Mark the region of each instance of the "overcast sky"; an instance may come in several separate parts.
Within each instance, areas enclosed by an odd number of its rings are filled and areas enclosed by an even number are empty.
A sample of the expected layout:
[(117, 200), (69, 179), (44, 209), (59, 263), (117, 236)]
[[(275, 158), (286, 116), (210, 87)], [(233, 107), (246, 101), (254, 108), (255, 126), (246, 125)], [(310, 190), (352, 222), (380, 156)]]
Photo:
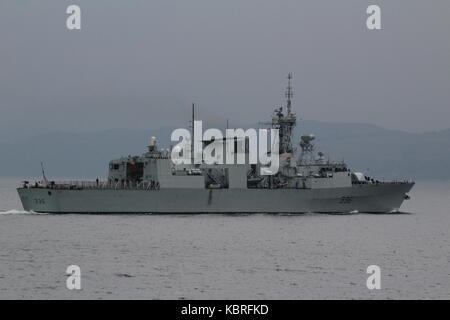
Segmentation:
[[(187, 125), (191, 102), (198, 103), (199, 117), (219, 124), (230, 118), (231, 123), (251, 123), (268, 118), (273, 106), (283, 103), (287, 72), (294, 72), (294, 107), (300, 118), (326, 121), (363, 122), (410, 131), (423, 131), (450, 128), (450, 0), (398, 0), (394, 1), (336, 0), (125, 0), (70, 0), (1, 0), (0, 8), (0, 133), (4, 135), (17, 131), (39, 132), (43, 129), (80, 131), (113, 128), (139, 128)], [(366, 27), (366, 9), (369, 4), (380, 4), (382, 11), (382, 31), (369, 31)], [(66, 6), (77, 3), (82, 9), (82, 31), (69, 31), (66, 27)]]

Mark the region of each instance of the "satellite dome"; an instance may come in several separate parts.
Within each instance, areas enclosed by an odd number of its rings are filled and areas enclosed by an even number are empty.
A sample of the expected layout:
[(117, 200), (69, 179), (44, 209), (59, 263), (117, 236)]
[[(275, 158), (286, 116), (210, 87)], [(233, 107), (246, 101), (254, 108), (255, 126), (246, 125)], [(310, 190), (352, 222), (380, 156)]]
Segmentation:
[(312, 134), (308, 134), (310, 135), (305, 135), (301, 136), (301, 139), (304, 143), (308, 143), (314, 140), (315, 138), (316, 137)]

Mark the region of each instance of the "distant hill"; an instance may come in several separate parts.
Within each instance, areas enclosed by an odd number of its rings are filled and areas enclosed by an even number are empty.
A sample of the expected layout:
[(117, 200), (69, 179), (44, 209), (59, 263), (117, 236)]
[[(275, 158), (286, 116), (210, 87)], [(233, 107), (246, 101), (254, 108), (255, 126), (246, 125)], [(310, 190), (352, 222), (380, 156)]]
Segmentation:
[[(366, 172), (372, 176), (379, 178), (450, 179), (450, 130), (422, 133), (411, 133), (395, 130), (390, 130), (369, 124), (345, 123), (331, 123), (305, 120), (299, 122), (295, 132), (295, 140), (298, 141), (299, 135), (313, 133), (316, 137), (316, 150), (323, 152), (332, 159), (338, 161), (344, 159), (353, 170)], [(152, 135), (156, 135), (162, 146), (168, 146), (172, 128), (162, 128), (153, 130), (140, 131), (128, 129), (115, 129), (99, 132), (77, 133), (62, 132), (44, 133), (28, 138), (19, 138), (15, 141), (0, 142), (0, 175), (21, 178), (40, 176), (40, 161), (44, 161), (48, 177), (71, 177), (86, 178), (105, 177), (107, 173), (107, 163), (111, 159), (130, 154), (139, 154), (144, 153)]]

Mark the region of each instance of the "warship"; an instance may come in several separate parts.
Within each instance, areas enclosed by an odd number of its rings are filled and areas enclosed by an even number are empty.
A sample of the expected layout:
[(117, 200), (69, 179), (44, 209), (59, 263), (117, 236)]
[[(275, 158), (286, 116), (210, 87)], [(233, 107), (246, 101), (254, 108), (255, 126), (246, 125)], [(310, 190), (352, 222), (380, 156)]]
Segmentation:
[[(279, 159), (279, 170), (273, 174), (262, 173), (260, 164), (232, 164), (208, 163), (176, 164), (173, 160), (171, 150), (159, 148), (156, 138), (152, 137), (147, 152), (141, 155), (124, 157), (110, 161), (108, 180), (101, 181), (48, 181), (43, 170), (43, 180), (32, 184), (25, 180), (17, 190), (24, 209), (31, 212), (46, 213), (247, 213), (349, 213), (353, 212), (386, 213), (399, 211), (404, 200), (409, 199), (408, 193), (415, 184), (411, 181), (381, 181), (350, 170), (345, 162), (333, 162), (326, 158), (322, 152), (317, 152), (314, 143), (315, 135), (309, 134), (300, 136), (298, 144), (294, 143), (293, 130), (297, 122), (296, 114), (292, 110), (292, 101), (293, 93), (291, 83), (292, 75), (289, 73), (285, 108), (277, 107), (273, 113), (271, 121), (264, 124), (279, 131), (278, 155)], [(234, 140), (234, 151), (248, 152), (248, 138)], [(194, 111), (191, 128), (194, 132)], [(209, 141), (202, 141), (204, 146)]]

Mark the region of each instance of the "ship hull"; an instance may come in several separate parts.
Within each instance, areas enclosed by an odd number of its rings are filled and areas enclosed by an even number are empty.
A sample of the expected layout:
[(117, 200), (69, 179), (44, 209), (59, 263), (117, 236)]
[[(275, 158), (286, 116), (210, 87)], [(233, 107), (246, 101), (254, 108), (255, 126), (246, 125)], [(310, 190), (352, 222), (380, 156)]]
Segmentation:
[(24, 210), (36, 212), (55, 213), (301, 213), (314, 212), (323, 213), (360, 212), (382, 213), (395, 211), (399, 210), (407, 194), (415, 183), (386, 183), (376, 184), (354, 185), (350, 187), (318, 189), (184, 189), (178, 188), (154, 190), (125, 190), (99, 189), (63, 190), (44, 188), (19, 188), (18, 191)]

